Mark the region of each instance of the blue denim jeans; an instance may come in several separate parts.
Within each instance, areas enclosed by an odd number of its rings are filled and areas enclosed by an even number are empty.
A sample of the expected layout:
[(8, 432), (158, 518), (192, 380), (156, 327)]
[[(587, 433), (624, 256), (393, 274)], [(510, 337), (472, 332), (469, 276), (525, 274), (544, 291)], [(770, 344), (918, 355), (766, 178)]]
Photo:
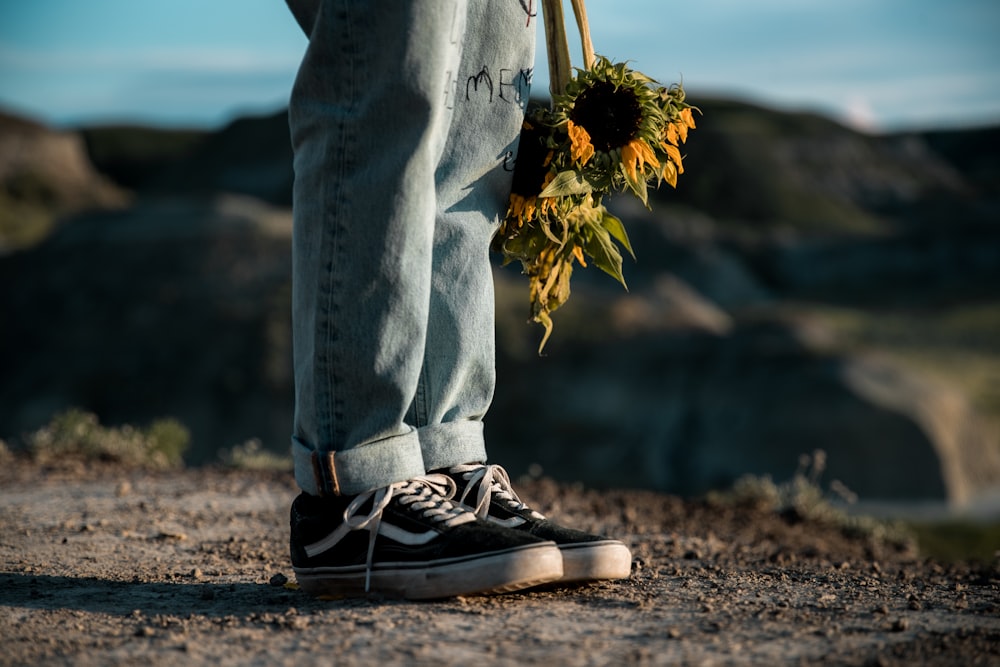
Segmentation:
[(293, 323), (296, 400), (292, 445), (297, 483), (304, 491), (316, 494), (355, 494), (423, 474), (428, 470), (486, 459), (482, 420), (491, 402), (495, 383), (494, 302), (488, 246), (509, 194), (512, 162), (527, 101), (534, 54), (534, 3), (518, 0), (288, 0), (310, 40), (290, 98), (290, 124), (294, 149)]

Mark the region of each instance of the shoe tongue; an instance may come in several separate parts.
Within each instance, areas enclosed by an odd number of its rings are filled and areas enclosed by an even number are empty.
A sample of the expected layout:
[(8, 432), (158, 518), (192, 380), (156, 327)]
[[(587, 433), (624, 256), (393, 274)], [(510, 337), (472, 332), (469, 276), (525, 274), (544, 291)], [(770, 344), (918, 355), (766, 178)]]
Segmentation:
[(453, 466), (447, 469), (447, 472), (454, 476), (459, 476), (466, 480), (467, 480), (477, 472), (486, 466), (482, 464), (466, 464), (462, 465)]

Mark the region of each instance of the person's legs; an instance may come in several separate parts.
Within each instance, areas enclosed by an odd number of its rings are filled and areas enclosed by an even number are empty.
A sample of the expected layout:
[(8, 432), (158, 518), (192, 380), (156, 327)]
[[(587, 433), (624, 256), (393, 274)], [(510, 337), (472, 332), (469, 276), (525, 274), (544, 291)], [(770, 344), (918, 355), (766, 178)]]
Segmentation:
[[(375, 592), (417, 599), (515, 589), (559, 579), (563, 559), (553, 543), (490, 524), (450, 502), (456, 484), (446, 475), (426, 475), (418, 425), (411, 420), (428, 363), (425, 352), (440, 282), (433, 277), (439, 206), (436, 175), (452, 125), (451, 83), (459, 67), (467, 4), (460, 0), (321, 0), (302, 0), (310, 11), (295, 11), (311, 40), (293, 91), (289, 114), (295, 155), (293, 266), (293, 314), (296, 405), (293, 444), (296, 480), (304, 492), (292, 504), (290, 548), (296, 577), (303, 589), (316, 594), (339, 596)], [(482, 450), (482, 436), (468, 438), (460, 425), (442, 441), (473, 444), (476, 452)], [(462, 410), (443, 413), (438, 423), (469, 421)], [(444, 378), (452, 371), (442, 367), (431, 375)]]
[(468, 2), (465, 37), (460, 65), (450, 73), (449, 100), (452, 116), (448, 137), (435, 177), (437, 195), (429, 317), (423, 365), (408, 422), (416, 425), (426, 467), (431, 470), (486, 459), (482, 420), (492, 401), (495, 382), (495, 341), (493, 279), (488, 253), (490, 241), (509, 196), (514, 155), (527, 103), (534, 56), (535, 24), (520, 2)]
[(293, 315), (296, 404), (293, 440), (296, 480), (309, 493), (355, 494), (425, 473), (416, 429), (405, 420), (422, 368), (431, 297), (431, 261), (437, 203), (434, 177), (450, 124), (449, 75), (459, 63), (465, 2), (443, 0), (362, 2), (354, 0), (322, 1), (310, 32), (311, 38), (292, 93), (289, 116), (295, 155), (293, 266)]

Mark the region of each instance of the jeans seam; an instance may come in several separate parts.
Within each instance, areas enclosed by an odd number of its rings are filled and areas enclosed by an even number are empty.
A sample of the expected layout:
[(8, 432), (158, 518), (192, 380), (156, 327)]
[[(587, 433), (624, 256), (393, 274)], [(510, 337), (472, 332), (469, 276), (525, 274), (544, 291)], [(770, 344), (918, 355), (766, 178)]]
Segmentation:
[[(327, 207), (327, 211), (332, 211), (331, 230), (333, 251), (327, 267), (328, 281), (327, 309), (324, 327), (327, 344), (323, 348), (329, 352), (326, 360), (328, 364), (323, 370), (327, 399), (324, 404), (328, 414), (325, 423), (329, 424), (328, 441), (333, 449), (342, 449), (346, 436), (343, 400), (338, 389), (343, 383), (337, 372), (342, 363), (339, 341), (342, 337), (337, 326), (340, 321), (340, 304), (338, 298), (342, 296), (342, 280), (337, 271), (344, 263), (337, 260), (345, 254), (344, 237), (347, 233), (346, 222), (340, 212), (345, 209), (351, 194), (345, 186), (346, 176), (350, 166), (349, 161), (351, 140), (349, 123), (345, 120), (351, 114), (344, 114), (337, 127), (336, 152), (343, 157), (338, 163), (341, 171), (333, 181), (337, 186), (336, 191), (323, 196), (331, 196), (335, 206)], [(338, 6), (338, 23), (343, 26), (341, 46), (341, 56), (352, 65), (348, 70), (353, 73), (358, 71), (359, 49), (353, 48), (355, 44), (352, 18), (354, 14), (348, 2)], [(357, 82), (353, 76), (342, 79), (336, 83), (346, 88), (346, 104), (352, 111), (357, 103)]]
[(428, 412), (427, 399), (428, 391), (426, 386), (428, 374), (426, 352), (421, 367), (421, 371), (417, 381), (414, 399), (414, 405), (413, 426), (419, 428), (428, 424)]

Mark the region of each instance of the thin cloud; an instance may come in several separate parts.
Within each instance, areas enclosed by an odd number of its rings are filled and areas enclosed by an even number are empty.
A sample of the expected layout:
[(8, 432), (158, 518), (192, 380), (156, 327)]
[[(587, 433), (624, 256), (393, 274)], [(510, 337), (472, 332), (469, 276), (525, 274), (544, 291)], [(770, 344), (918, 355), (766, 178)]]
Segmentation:
[(49, 73), (62, 76), (67, 72), (87, 70), (119, 71), (152, 70), (186, 72), (255, 73), (271, 73), (296, 68), (301, 55), (281, 51), (268, 53), (247, 49), (223, 48), (160, 48), (144, 50), (120, 49), (108, 49), (68, 50), (63, 51), (18, 49), (0, 44), (0, 70), (31, 72), (43, 75)]

